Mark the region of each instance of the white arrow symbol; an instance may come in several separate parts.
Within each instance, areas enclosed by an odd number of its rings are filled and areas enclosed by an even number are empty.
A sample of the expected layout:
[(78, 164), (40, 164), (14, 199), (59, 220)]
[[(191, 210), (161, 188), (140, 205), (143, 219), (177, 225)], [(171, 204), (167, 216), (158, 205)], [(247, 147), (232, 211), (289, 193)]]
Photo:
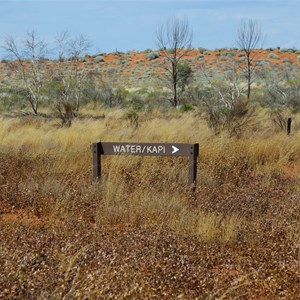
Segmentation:
[(176, 147), (172, 145), (172, 154), (173, 154), (179, 151), (180, 150)]

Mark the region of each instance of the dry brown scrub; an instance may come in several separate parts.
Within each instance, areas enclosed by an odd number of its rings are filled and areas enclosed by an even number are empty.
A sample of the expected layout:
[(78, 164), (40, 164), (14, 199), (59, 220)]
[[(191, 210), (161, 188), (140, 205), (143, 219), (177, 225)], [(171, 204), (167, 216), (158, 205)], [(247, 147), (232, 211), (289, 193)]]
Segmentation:
[[(9, 299), (231, 299), (296, 299), (299, 293), (299, 179), (300, 137), (298, 131), (289, 137), (273, 128), (266, 118), (262, 118), (263, 129), (249, 131), (240, 139), (229, 138), (225, 135), (214, 136), (196, 114), (157, 116), (145, 118), (135, 130), (123, 118), (123, 111), (106, 112), (106, 119), (75, 121), (71, 128), (58, 128), (55, 122), (36, 118), (0, 119), (0, 298)], [(187, 188), (187, 160), (183, 158), (149, 157), (103, 157), (103, 180), (97, 184), (92, 182), (92, 167), (90, 143), (98, 141), (188, 142), (201, 144), (196, 199), (191, 198)]]

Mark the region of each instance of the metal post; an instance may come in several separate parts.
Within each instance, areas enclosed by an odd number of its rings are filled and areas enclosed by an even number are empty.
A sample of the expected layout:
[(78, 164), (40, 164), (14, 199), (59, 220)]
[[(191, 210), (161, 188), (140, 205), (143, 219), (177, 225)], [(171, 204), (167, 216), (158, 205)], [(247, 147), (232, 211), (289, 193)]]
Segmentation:
[(93, 143), (92, 146), (93, 164), (93, 180), (96, 180), (100, 178), (101, 176), (101, 158), (100, 147), (101, 143), (99, 142), (97, 143)]
[(290, 135), (291, 133), (291, 128), (292, 118), (288, 118), (287, 123), (287, 134)]
[(191, 189), (195, 190), (196, 181), (197, 173), (197, 159), (199, 151), (199, 144), (195, 144), (191, 145), (189, 160), (189, 185), (193, 188)]

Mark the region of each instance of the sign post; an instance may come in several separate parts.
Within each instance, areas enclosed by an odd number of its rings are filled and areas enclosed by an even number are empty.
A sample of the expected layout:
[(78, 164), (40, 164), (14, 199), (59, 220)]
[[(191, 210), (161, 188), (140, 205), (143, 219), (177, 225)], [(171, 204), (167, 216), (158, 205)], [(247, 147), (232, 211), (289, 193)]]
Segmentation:
[(185, 156), (189, 157), (189, 167), (188, 184), (195, 188), (196, 179), (197, 175), (197, 158), (199, 154), (199, 144), (171, 143), (149, 143), (115, 142), (97, 142), (92, 144), (93, 162), (93, 179), (96, 180), (101, 177), (101, 155), (128, 155), (151, 156)]
[(289, 117), (287, 121), (287, 135), (290, 135), (291, 134), (291, 130), (292, 118)]

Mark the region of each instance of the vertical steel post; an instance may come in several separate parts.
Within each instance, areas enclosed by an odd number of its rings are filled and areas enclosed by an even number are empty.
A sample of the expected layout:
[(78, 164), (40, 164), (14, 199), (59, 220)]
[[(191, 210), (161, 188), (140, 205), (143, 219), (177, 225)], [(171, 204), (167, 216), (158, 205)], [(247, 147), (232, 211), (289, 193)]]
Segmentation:
[(288, 118), (287, 123), (287, 134), (290, 135), (291, 133), (291, 128), (292, 118)]
[(92, 146), (93, 165), (93, 180), (96, 180), (100, 178), (101, 176), (101, 158), (100, 147), (101, 143), (99, 142), (97, 143), (93, 143)]
[(195, 190), (197, 173), (197, 159), (199, 152), (199, 144), (194, 144), (192, 145), (191, 146), (189, 160), (189, 184), (192, 188), (193, 192)]

